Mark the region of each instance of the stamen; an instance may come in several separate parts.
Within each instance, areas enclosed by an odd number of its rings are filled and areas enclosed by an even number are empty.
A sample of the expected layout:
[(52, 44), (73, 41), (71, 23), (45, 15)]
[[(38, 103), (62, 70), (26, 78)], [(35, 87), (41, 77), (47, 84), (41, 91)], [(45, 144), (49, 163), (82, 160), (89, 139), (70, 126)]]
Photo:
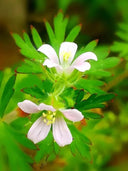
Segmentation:
[(57, 115), (56, 114), (56, 112), (53, 112), (53, 116)]
[(46, 117), (46, 115), (47, 114), (43, 113), (43, 116)]
[(55, 122), (55, 118), (56, 112), (49, 111), (46, 113), (41, 114), (43, 115), (43, 121), (48, 125), (49, 125)]
[(45, 124), (47, 121), (45, 118), (44, 120)]

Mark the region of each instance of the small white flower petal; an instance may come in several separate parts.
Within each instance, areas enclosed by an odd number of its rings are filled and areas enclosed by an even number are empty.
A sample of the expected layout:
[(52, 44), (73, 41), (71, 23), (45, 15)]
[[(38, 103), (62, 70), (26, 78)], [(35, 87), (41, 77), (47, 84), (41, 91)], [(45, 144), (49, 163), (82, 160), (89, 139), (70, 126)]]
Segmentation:
[(70, 64), (72, 61), (76, 52), (77, 48), (77, 44), (72, 42), (63, 42), (60, 47), (59, 54), (59, 56), (61, 64), (63, 64), (64, 60), (64, 55), (69, 55), (67, 62), (68, 63)]
[(57, 64), (52, 61), (48, 59), (46, 59), (43, 64), (45, 67), (45, 65), (49, 68), (55, 67), (58, 73), (62, 73), (63, 71), (63, 67), (62, 69), (61, 65)]
[(46, 125), (48, 124), (44, 123), (43, 118), (42, 116), (36, 120), (29, 130), (27, 135), (28, 139), (32, 140), (35, 144), (45, 139), (49, 132), (51, 127), (51, 125)]
[(90, 59), (97, 61), (97, 56), (92, 52), (87, 52), (82, 54), (78, 57), (77, 58), (72, 64), (72, 66), (80, 65), (81, 64), (87, 60), (91, 60)]
[(47, 59), (46, 59), (43, 64), (43, 65), (48, 67), (49, 68), (55, 67), (59, 65), (55, 63), (51, 60)]
[(58, 56), (57, 55), (55, 51), (52, 47), (53, 46), (47, 45), (49, 44), (45, 44), (41, 46), (38, 50), (39, 51), (46, 55), (50, 60), (57, 64), (59, 64)]
[(56, 110), (53, 106), (44, 104), (45, 103), (41, 103), (38, 108), (40, 109), (38, 110), (46, 110), (50, 111), (55, 112)]
[(37, 113), (39, 111), (38, 106), (39, 105), (37, 105), (31, 101), (29, 100), (25, 100), (23, 102), (19, 102), (18, 105), (18, 106), (23, 112), (28, 113)]
[(58, 73), (62, 73), (63, 71), (63, 69), (61, 65), (59, 65), (55, 67)]
[(85, 72), (85, 71), (90, 69), (91, 67), (91, 65), (87, 62), (83, 62), (82, 64), (74, 65), (73, 67), (81, 72)]
[(65, 71), (67, 75), (68, 73), (70, 76), (71, 73), (74, 69), (74, 67), (72, 66), (68, 66)]
[(63, 147), (64, 146), (70, 144), (71, 144), (71, 143), (73, 139), (70, 131), (69, 128), (68, 128), (66, 123), (62, 117), (57, 117), (54, 123), (53, 124), (53, 135), (54, 139), (58, 145)]
[(84, 117), (80, 111), (76, 109), (66, 109), (64, 110), (60, 110), (66, 118), (74, 122), (76, 122), (82, 120)]

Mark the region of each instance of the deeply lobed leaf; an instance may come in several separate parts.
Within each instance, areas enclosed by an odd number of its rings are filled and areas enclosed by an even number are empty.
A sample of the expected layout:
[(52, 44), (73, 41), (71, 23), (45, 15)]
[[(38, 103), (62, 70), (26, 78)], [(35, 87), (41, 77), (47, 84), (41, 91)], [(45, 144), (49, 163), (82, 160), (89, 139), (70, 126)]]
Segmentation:
[(0, 102), (0, 117), (3, 117), (5, 110), (14, 92), (14, 89), (13, 88), (15, 83), (16, 77), (16, 75), (12, 75), (14, 76), (10, 77), (6, 84), (1, 97)]

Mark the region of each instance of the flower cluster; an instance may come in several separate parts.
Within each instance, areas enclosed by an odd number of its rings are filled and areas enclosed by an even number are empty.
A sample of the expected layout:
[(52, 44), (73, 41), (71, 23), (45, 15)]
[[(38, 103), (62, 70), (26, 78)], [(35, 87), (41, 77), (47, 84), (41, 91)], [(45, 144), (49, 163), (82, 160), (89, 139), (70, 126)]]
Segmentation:
[[(42, 112), (42, 115), (35, 121), (31, 127), (28, 132), (27, 137), (35, 143), (37, 143), (45, 139), (49, 132), (52, 126), (53, 135), (54, 139), (59, 146), (64, 146), (70, 144), (73, 140), (71, 133), (64, 119), (64, 117), (71, 121), (76, 122), (80, 121), (84, 118), (83, 117), (82, 113), (76, 109), (55, 109), (53, 106), (42, 103), (38, 105), (28, 100), (24, 100), (26, 101), (20, 102), (18, 104), (19, 108), (26, 113), (30, 114), (33, 113)], [(64, 42), (60, 45), (59, 54), (59, 58), (57, 55), (55, 51), (50, 45), (46, 44), (42, 45), (38, 50), (39, 51), (46, 55), (48, 59), (45, 59), (43, 65), (49, 67), (47, 68), (51, 68), (55, 67), (57, 72), (60, 73), (64, 73), (71, 74), (73, 71), (75, 69), (81, 72), (85, 72), (85, 71), (90, 69), (91, 66), (90, 66), (89, 62), (85, 62), (88, 60), (93, 60), (97, 61), (97, 58), (95, 54), (91, 52), (87, 52), (82, 54), (74, 60), (77, 48), (77, 44), (72, 42)]]

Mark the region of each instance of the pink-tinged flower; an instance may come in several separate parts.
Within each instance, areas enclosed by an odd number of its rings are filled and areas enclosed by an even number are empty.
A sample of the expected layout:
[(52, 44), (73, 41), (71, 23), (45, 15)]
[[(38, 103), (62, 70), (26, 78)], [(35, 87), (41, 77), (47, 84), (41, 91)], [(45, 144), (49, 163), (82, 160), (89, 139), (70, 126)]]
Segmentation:
[(36, 113), (42, 111), (42, 116), (37, 119), (33, 124), (29, 130), (27, 136), (30, 140), (32, 140), (35, 144), (45, 139), (49, 132), (52, 124), (53, 128), (53, 135), (54, 139), (59, 146), (63, 146), (67, 145), (71, 143), (73, 139), (69, 129), (63, 117), (64, 116), (69, 120), (75, 122), (79, 121), (83, 119), (83, 116), (81, 112), (76, 109), (63, 109), (57, 110), (52, 106), (42, 103), (38, 105), (28, 100), (24, 100), (23, 102), (19, 102), (18, 105), (21, 110), (29, 114), (30, 113)]
[(72, 42), (64, 42), (60, 45), (59, 54), (59, 58), (57, 55), (54, 49), (50, 45), (46, 44), (42, 45), (38, 50), (39, 51), (46, 55), (49, 58), (44, 61), (43, 65), (45, 65), (49, 68), (51, 68), (55, 67), (57, 71), (57, 72), (61, 73), (63, 72), (70, 73), (75, 69), (79, 70), (81, 72), (85, 72), (85, 71), (90, 69), (91, 65), (90, 66), (89, 62), (84, 62), (91, 59), (97, 61), (97, 56), (92, 52), (86, 52), (82, 54), (73, 61), (77, 48), (77, 44)]

